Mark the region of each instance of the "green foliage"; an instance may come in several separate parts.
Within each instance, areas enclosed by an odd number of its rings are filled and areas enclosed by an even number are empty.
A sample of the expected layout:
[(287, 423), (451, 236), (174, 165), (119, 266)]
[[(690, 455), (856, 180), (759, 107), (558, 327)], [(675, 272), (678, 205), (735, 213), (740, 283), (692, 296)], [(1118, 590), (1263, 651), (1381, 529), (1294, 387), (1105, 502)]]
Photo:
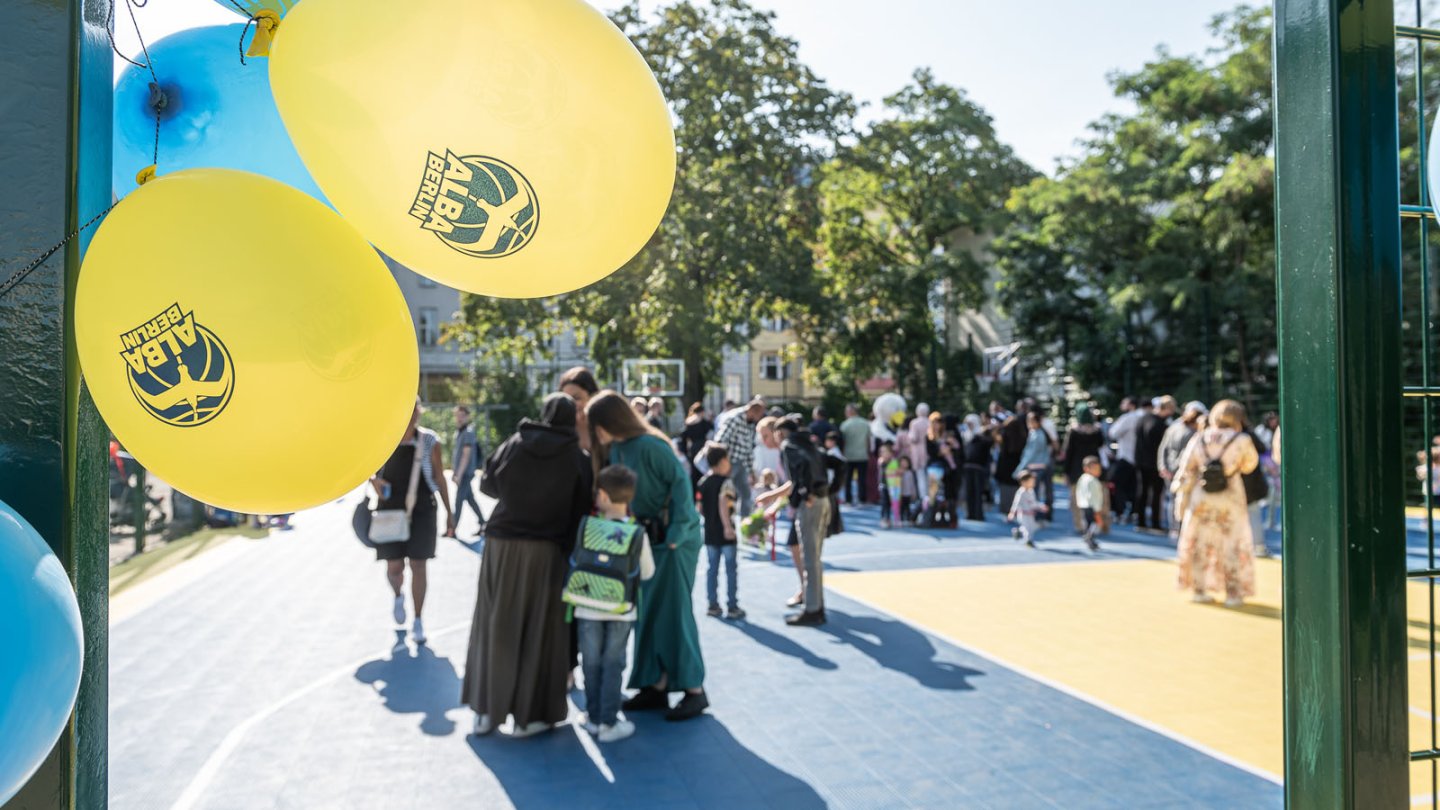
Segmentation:
[(826, 159), (836, 138), (847, 131), (854, 106), (847, 96), (834, 92), (799, 60), (797, 43), (774, 32), (771, 13), (758, 11), (742, 0), (678, 1), (644, 18), (637, 3), (618, 10), (613, 17), (649, 62), (675, 115), (678, 162), (675, 190), (666, 217), (644, 250), (614, 275), (585, 289), (548, 300), (508, 301), (463, 295), (461, 317), (450, 335), (500, 368), (517, 368), (529, 358), (548, 356), (550, 339), (570, 326), (588, 335), (601, 378), (617, 378), (621, 360), (628, 356), (678, 357), (686, 361), (685, 401), (701, 398), (706, 382), (718, 378), (724, 347), (743, 347), (760, 318), (808, 306), (818, 294), (813, 277), (812, 244), (819, 214), (811, 172)]
[(959, 89), (936, 81), (928, 70), (918, 70), (911, 85), (885, 99), (885, 114), (819, 171), (822, 221), (818, 230), (818, 281), (822, 293), (813, 308), (797, 317), (797, 329), (806, 345), (808, 366), (818, 369), (827, 388), (887, 371), (896, 375), (903, 393), (937, 398), (942, 337), (937, 313), (982, 305), (985, 266), (962, 242), (1001, 227), (1006, 218), (1002, 204), (1014, 186), (1028, 181), (1036, 174), (997, 139), (989, 116)]
[(1211, 23), (1221, 44), (1204, 59), (1174, 56), (1163, 50), (1138, 72), (1111, 77), (1116, 94), (1135, 103), (1135, 114), (1107, 116), (1094, 124), (1083, 157), (1059, 169), (1055, 179), (1039, 178), (1014, 193), (1007, 204), (1016, 220), (993, 245), (1002, 274), (999, 298), (1029, 345), (1066, 355), (1068, 369), (1106, 403), (1132, 391), (1147, 395), (1164, 391), (1209, 400), (1233, 394), (1252, 405), (1275, 402), (1278, 385), (1270, 366), (1275, 350), (1273, 171), (1270, 105), (1270, 12), (1243, 6)]

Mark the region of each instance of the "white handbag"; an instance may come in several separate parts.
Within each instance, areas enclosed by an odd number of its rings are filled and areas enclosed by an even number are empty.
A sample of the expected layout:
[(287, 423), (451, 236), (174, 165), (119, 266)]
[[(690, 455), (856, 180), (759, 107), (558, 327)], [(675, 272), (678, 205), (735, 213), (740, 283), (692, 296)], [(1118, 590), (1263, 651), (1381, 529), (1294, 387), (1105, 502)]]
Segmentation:
[(369, 541), (378, 545), (407, 542), (410, 536), (410, 517), (416, 502), (418, 481), (421, 475), (421, 463), (424, 446), (423, 435), (417, 432), (415, 454), (407, 491), (404, 509), (378, 509), (373, 511), (369, 533)]

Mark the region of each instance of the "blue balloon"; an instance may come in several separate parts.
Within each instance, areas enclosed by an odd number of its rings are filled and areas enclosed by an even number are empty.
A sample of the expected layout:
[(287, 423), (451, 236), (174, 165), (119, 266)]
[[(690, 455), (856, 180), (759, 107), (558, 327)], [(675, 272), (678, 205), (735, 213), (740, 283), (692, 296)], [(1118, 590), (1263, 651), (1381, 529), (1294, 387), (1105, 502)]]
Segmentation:
[(83, 662), (83, 637), (79, 608), (69, 580), (61, 564), (32, 526), (7, 505), (0, 501), (0, 618), (0, 684), (0, 780), (0, 805), (4, 805), (34, 774), (68, 723), (77, 695)]
[(149, 46), (150, 59), (158, 79), (158, 93), (152, 91), (150, 71), (132, 65), (125, 68), (115, 88), (114, 117), (113, 179), (115, 196), (122, 197), (137, 188), (135, 175), (153, 162), (156, 141), (156, 108), (160, 108), (157, 175), (191, 168), (216, 167), (243, 170), (275, 178), (329, 204), (307, 172), (280, 119), (270, 90), (267, 58), (251, 58), (241, 65), (239, 47), (244, 24), (189, 29), (169, 36)]

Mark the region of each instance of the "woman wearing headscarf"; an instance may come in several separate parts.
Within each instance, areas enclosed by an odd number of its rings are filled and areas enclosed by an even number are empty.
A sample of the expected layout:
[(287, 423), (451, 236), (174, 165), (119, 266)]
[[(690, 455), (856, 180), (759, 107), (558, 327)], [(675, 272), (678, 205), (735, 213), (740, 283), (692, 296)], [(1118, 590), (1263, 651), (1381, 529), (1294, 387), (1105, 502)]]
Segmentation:
[(1067, 486), (1069, 490), (1069, 506), (1074, 528), (1077, 533), (1085, 531), (1084, 519), (1076, 502), (1076, 486), (1083, 473), (1083, 460), (1089, 456), (1101, 457), (1100, 450), (1104, 443), (1103, 433), (1095, 423), (1094, 415), (1087, 403), (1079, 403), (1075, 409), (1075, 422), (1067, 433), (1062, 451), (1062, 459)]
[[(705, 672), (695, 620), (692, 595), (702, 538), (689, 474), (671, 448), (668, 437), (646, 424), (621, 395), (605, 390), (591, 400), (587, 408), (592, 437), (593, 459), (597, 469), (607, 464), (622, 464), (636, 472), (637, 484), (630, 510), (645, 528), (652, 546), (656, 574), (641, 585), (629, 687), (640, 690), (622, 705), (626, 711), (668, 709), (667, 720), (684, 720), (700, 715), (709, 705), (703, 686)], [(682, 699), (670, 709), (669, 692), (684, 691)]]
[(575, 429), (577, 411), (574, 400), (565, 393), (554, 393), (545, 398), (540, 421), (523, 420), (516, 433), (500, 446), (487, 461), (481, 491), (498, 500), (487, 529), (462, 696), (476, 714), (475, 734), (486, 734), (511, 714), (515, 719), (513, 736), (526, 736), (547, 730), (567, 718), (566, 683), (569, 639), (561, 595), (567, 560), (580, 521), (593, 505), (593, 470), (581, 448)]

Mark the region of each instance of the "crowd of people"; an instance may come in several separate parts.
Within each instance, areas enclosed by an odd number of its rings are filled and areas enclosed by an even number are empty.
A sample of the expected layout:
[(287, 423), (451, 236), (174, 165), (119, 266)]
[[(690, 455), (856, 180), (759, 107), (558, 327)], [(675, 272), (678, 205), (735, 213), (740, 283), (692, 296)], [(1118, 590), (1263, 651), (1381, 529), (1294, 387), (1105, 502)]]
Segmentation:
[[(484, 545), (461, 697), (475, 713), (474, 733), (486, 735), (509, 719), (511, 737), (542, 733), (565, 721), (577, 667), (584, 677), (586, 728), (602, 742), (618, 742), (636, 731), (624, 712), (663, 711), (668, 720), (686, 720), (706, 712), (705, 668), (692, 598), (702, 547), (707, 553), (707, 615), (733, 621), (747, 616), (738, 599), (737, 550), (742, 527), (771, 526), (788, 512), (788, 546), (799, 582), (785, 622), (798, 628), (826, 623), (822, 557), (825, 538), (844, 530), (839, 504), (877, 504), (883, 526), (957, 527), (961, 517), (982, 522), (991, 507), (1014, 524), (1013, 535), (1031, 548), (1054, 517), (1057, 474), (1067, 482), (1073, 528), (1092, 550), (1114, 523), (1133, 523), (1140, 531), (1171, 532), (1178, 542), (1180, 581), (1201, 602), (1220, 592), (1232, 607), (1254, 592), (1253, 556), (1265, 556), (1264, 525), (1278, 521), (1279, 428), (1272, 413), (1253, 426), (1238, 402), (1178, 405), (1172, 397), (1124, 399), (1118, 418), (1102, 425), (1086, 405), (1078, 405), (1062, 440), (1048, 412), (1032, 399), (956, 419), (917, 405), (914, 415), (868, 420), (851, 404), (838, 426), (820, 406), (806, 418), (754, 401), (727, 404), (713, 419), (701, 402), (691, 405), (674, 436), (667, 429), (663, 402), (601, 390), (588, 368), (567, 371), (541, 408), (487, 457), (476, 438), (467, 408), (458, 407), (450, 462), (457, 503), (452, 510), (438, 435), (419, 425), (419, 401), (402, 442), (371, 481), (379, 510), (404, 510), (410, 533), (403, 541), (375, 544), (393, 595), (393, 619), (405, 623), (404, 582), (408, 567), (413, 610), (412, 639), (423, 645), (427, 561), (435, 556), (439, 505), (450, 538), (466, 505), (480, 518)], [(477, 477), (481, 492), (497, 501), (486, 521), (471, 489)], [(620, 682), (628, 662), (630, 671), (627, 698)]]

